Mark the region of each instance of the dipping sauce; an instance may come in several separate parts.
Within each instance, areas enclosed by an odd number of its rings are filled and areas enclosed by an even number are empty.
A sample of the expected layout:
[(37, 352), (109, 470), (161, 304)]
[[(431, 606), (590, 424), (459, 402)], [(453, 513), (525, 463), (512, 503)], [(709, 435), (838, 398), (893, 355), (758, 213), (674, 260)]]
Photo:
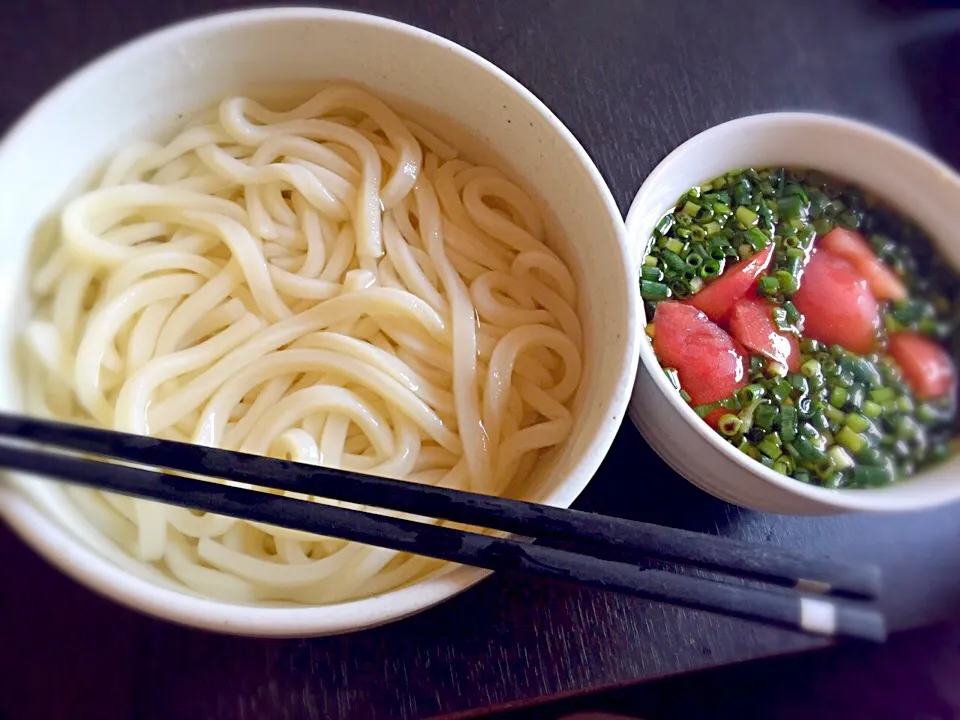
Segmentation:
[(656, 225), (639, 280), (648, 318), (647, 333), (666, 375), (701, 418), (741, 451), (770, 468), (800, 481), (831, 488), (880, 487), (911, 475), (924, 466), (947, 458), (956, 420), (956, 368), (949, 350), (960, 316), (959, 278), (919, 227), (869, 194), (815, 171), (775, 168), (737, 170), (688, 191)]

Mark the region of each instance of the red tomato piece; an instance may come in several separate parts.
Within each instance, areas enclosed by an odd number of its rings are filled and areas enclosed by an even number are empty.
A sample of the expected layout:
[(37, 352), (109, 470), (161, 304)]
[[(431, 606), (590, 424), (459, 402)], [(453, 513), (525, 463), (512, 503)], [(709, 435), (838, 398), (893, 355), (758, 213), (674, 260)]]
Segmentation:
[(838, 344), (855, 353), (866, 354), (873, 349), (880, 320), (878, 304), (862, 275), (856, 271), (850, 263), (828, 251), (817, 250), (805, 268), (798, 291), (793, 295), (792, 300), (797, 309), (805, 316), (804, 334), (827, 344)]
[(719, 407), (710, 411), (704, 418), (705, 422), (712, 428), (715, 430), (719, 430), (719, 420), (731, 411), (721, 407)]
[(694, 405), (716, 402), (728, 397), (747, 384), (747, 369), (743, 347), (702, 312), (685, 304), (673, 301), (665, 301), (658, 304), (654, 319), (655, 331), (653, 346), (662, 366), (676, 369), (683, 389), (688, 393)]
[(795, 335), (778, 331), (771, 315), (773, 307), (770, 303), (760, 298), (748, 296), (737, 302), (730, 313), (729, 328), (731, 335), (748, 349), (786, 366), (792, 372), (798, 372), (800, 364), (800, 351), (799, 342)]
[(877, 257), (863, 235), (857, 232), (841, 228), (836, 228), (824, 236), (820, 247), (848, 261), (866, 280), (874, 297), (880, 300), (901, 300), (907, 298), (907, 289), (898, 276)]
[(911, 332), (899, 332), (890, 334), (888, 347), (890, 354), (903, 371), (905, 379), (918, 399), (928, 400), (942, 397), (951, 391), (956, 381), (956, 373), (952, 360), (945, 350), (935, 342), (919, 334)]
[(761, 273), (769, 266), (773, 253), (772, 244), (756, 253), (751, 257), (741, 261), (724, 271), (721, 276), (710, 282), (702, 289), (686, 301), (691, 305), (702, 311), (714, 322), (721, 320), (738, 300), (745, 296), (754, 286)]

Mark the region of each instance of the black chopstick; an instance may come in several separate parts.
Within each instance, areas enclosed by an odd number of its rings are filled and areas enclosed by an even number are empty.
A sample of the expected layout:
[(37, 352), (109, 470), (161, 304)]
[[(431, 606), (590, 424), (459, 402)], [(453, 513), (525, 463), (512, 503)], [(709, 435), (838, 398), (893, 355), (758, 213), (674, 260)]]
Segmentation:
[(724, 583), (660, 570), (645, 570), (625, 563), (603, 560), (559, 549), (347, 509), (135, 467), (105, 463), (100, 460), (63, 454), (45, 449), (6, 444), (0, 450), (0, 467), (28, 472), (100, 489), (195, 509), (418, 554), (493, 570), (525, 573), (743, 618), (814, 634), (881, 641), (886, 637), (883, 616), (870, 605)]
[(19, 438), (66, 449), (194, 474), (235, 480), (255, 485), (436, 518), (533, 537), (541, 541), (572, 541), (590, 546), (591, 554), (617, 560), (634, 560), (642, 556), (693, 565), (724, 573), (757, 579), (814, 593), (825, 593), (867, 598), (878, 596), (881, 575), (877, 566), (851, 563), (825, 557), (815, 557), (765, 544), (750, 543), (619, 518), (413, 483), (199, 446), (14, 415), (0, 414), (0, 437)]

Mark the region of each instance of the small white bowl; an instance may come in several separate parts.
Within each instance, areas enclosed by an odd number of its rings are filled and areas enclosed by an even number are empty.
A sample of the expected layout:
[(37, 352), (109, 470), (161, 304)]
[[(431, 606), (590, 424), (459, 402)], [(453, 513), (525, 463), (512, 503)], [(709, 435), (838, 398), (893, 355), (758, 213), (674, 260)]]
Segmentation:
[[(855, 121), (811, 113), (774, 113), (746, 117), (722, 124), (693, 137), (667, 156), (644, 182), (629, 211), (626, 223), (637, 275), (656, 223), (689, 188), (737, 168), (781, 166), (816, 169), (846, 180), (873, 193), (919, 223), (930, 234), (943, 256), (955, 267), (960, 267), (960, 177), (930, 154), (890, 134)], [(640, 343), (641, 364), (629, 409), (631, 419), (658, 454), (685, 478), (718, 498), (753, 509), (782, 513), (813, 515), (855, 511), (905, 511), (932, 507), (960, 499), (960, 457), (956, 456), (903, 482), (886, 488), (834, 490), (807, 485), (781, 475), (740, 453), (711, 429), (688, 407), (666, 378), (645, 334)], [(641, 323), (646, 324), (644, 309), (640, 308)]]
[[(575, 427), (571, 438), (531, 482), (526, 499), (568, 507), (594, 475), (622, 421), (636, 371), (638, 352), (637, 289), (620, 212), (595, 166), (576, 139), (536, 97), (491, 63), (443, 38), (394, 21), (346, 11), (303, 8), (274, 8), (218, 15), (171, 27), (133, 42), (83, 69), (50, 93), (18, 123), (0, 145), (0, 217), (4, 220), (0, 271), (0, 409), (17, 411), (20, 387), (11, 357), (16, 331), (24, 316), (27, 257), (36, 226), (117, 149), (131, 139), (170, 131), (180, 117), (206, 107), (229, 94), (275, 86), (301, 86), (324, 79), (349, 80), (382, 95), (413, 103), (453, 122), (500, 155), (546, 205), (563, 231), (557, 247), (578, 277), (585, 336), (584, 379), (574, 405)], [(413, 585), (369, 599), (320, 607), (245, 606), (196, 597), (120, 552), (84, 520), (55, 484), (31, 480), (0, 485), (0, 513), (28, 544), (78, 581), (132, 608), (184, 624), (238, 634), (270, 636), (321, 635), (362, 629), (409, 615), (457, 594), (487, 575), (483, 571), (462, 567)]]

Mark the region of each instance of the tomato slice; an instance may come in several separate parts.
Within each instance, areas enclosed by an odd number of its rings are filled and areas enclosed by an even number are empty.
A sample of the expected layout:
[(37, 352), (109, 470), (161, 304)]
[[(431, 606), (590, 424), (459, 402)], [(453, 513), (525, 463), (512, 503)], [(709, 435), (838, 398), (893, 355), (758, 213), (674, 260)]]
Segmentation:
[(888, 348), (890, 354), (903, 371), (905, 379), (918, 399), (927, 400), (936, 399), (944, 396), (952, 390), (956, 381), (956, 372), (951, 358), (941, 346), (928, 338), (914, 332), (899, 332), (890, 334)]
[(773, 307), (770, 303), (760, 298), (748, 296), (737, 302), (730, 313), (729, 329), (734, 338), (743, 344), (746, 348), (784, 365), (792, 372), (798, 372), (800, 364), (800, 351), (799, 342), (795, 335), (778, 331), (771, 314)]
[(694, 405), (716, 402), (728, 397), (747, 384), (746, 354), (742, 346), (698, 309), (679, 302), (665, 301), (658, 304), (654, 318), (655, 331), (653, 345), (662, 366), (676, 369), (683, 389), (688, 393)]
[(808, 263), (802, 277), (799, 290), (793, 295), (792, 300), (797, 309), (805, 316), (804, 334), (827, 344), (838, 344), (855, 353), (866, 354), (873, 349), (880, 320), (877, 300), (871, 292), (865, 279), (849, 262), (828, 251), (817, 249)]
[(849, 262), (865, 279), (876, 300), (901, 300), (906, 298), (908, 294), (905, 286), (898, 276), (878, 258), (861, 233), (841, 228), (836, 228), (824, 236), (821, 242), (821, 247)]
[(719, 430), (719, 423), (721, 418), (731, 412), (721, 406), (710, 411), (703, 419), (709, 426), (715, 430)]
[(773, 253), (772, 244), (756, 253), (751, 257), (741, 261), (724, 271), (721, 276), (709, 283), (685, 302), (702, 311), (712, 320), (716, 322), (722, 319), (739, 299), (743, 298), (754, 286), (761, 273), (769, 266)]

